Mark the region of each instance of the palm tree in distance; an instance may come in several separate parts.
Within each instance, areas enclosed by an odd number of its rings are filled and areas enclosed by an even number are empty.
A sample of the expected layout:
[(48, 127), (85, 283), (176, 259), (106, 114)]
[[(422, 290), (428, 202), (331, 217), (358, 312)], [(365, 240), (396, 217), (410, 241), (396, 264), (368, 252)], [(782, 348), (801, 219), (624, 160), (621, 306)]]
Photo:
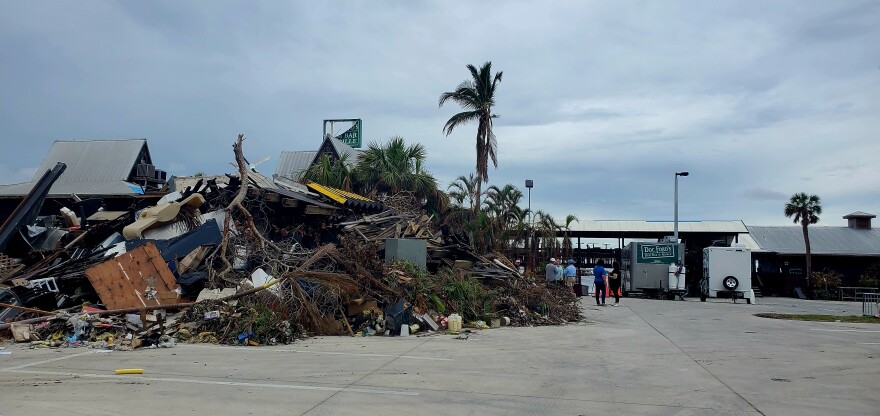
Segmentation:
[(561, 226), (564, 232), (563, 241), (563, 248), (564, 254), (567, 258), (571, 258), (573, 253), (573, 248), (571, 239), (570, 235), (571, 229), (571, 224), (574, 222), (580, 222), (579, 218), (575, 214), (570, 214), (566, 216), (564, 226)]
[(450, 198), (455, 201), (460, 206), (464, 208), (467, 202), (467, 208), (473, 211), (476, 197), (477, 180), (472, 172), (466, 177), (462, 175), (457, 178), (451, 183), (447, 189), (447, 192)]
[(793, 218), (794, 224), (801, 223), (805, 243), (806, 265), (806, 284), (809, 291), (812, 270), (811, 257), (811, 249), (808, 230), (808, 225), (818, 223), (822, 210), (820, 197), (816, 195), (808, 195), (805, 193), (796, 193), (790, 197), (789, 201), (784, 208), (784, 213), (786, 217)]
[(493, 130), (493, 119), (499, 116), (492, 113), (492, 109), (495, 104), (495, 95), (497, 84), (502, 80), (502, 72), (498, 72), (492, 75), (491, 62), (486, 62), (478, 69), (472, 65), (466, 65), (472, 77), (460, 83), (454, 91), (442, 93), (439, 99), (439, 106), (442, 107), (448, 100), (452, 100), (465, 110), (452, 116), (446, 123), (443, 129), (447, 137), (457, 127), (475, 120), (479, 123), (476, 138), (476, 175), (477, 179), (476, 200), (473, 207), (474, 213), (481, 208), (481, 184), (488, 181), (488, 162), (490, 158), (493, 164), (497, 169), (497, 142)]

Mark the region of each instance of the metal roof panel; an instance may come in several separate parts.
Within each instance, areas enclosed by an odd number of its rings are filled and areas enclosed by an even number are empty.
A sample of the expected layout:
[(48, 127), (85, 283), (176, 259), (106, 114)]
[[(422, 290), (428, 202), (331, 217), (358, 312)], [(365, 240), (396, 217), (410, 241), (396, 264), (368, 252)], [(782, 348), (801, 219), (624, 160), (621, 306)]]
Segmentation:
[[(819, 255), (847, 255), (880, 256), (880, 229), (855, 229), (847, 227), (832, 227), (814, 226), (808, 228), (812, 254)], [(761, 249), (782, 254), (805, 254), (805, 246), (802, 228), (798, 226), (748, 226), (749, 233)]]

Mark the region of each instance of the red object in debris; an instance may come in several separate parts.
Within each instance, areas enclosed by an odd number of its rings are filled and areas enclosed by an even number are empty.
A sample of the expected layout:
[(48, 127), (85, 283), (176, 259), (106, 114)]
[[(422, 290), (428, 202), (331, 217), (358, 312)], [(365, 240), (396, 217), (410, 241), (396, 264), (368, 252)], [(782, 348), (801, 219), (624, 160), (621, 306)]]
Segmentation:
[(88, 307), (87, 305), (82, 307), (82, 312), (85, 313), (91, 313), (104, 311), (104, 309), (101, 309), (89, 306)]

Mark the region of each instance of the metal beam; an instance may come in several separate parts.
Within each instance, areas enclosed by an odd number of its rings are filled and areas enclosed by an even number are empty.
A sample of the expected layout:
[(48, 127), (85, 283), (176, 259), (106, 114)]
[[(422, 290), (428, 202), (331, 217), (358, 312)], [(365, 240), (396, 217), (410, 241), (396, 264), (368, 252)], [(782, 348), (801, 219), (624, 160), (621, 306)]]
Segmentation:
[(10, 239), (23, 225), (31, 224), (37, 216), (48, 193), (55, 181), (59, 178), (66, 168), (66, 164), (58, 162), (54, 168), (46, 171), (40, 179), (17, 207), (13, 213), (0, 227), (0, 250), (4, 250)]

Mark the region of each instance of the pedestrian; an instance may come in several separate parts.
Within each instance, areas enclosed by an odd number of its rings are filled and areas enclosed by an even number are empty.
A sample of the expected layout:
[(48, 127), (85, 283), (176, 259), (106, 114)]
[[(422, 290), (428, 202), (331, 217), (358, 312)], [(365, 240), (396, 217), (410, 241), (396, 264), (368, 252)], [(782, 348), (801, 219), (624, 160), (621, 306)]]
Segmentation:
[(520, 259), (516, 259), (515, 262), (515, 267), (519, 273), (520, 275), (524, 274), (525, 270), (524, 266), (522, 266), (521, 261)]
[(551, 258), (546, 266), (545, 272), (547, 283), (550, 284), (557, 282), (559, 277), (557, 273), (556, 262), (557, 262), (555, 258)]
[(608, 274), (608, 278), (609, 288), (610, 294), (613, 294), (615, 298), (615, 302), (612, 306), (619, 306), (620, 291), (621, 285), (621, 273), (618, 262), (614, 262), (612, 265), (613, 270)]
[[(595, 296), (597, 305), (605, 306), (605, 301), (607, 290), (606, 282), (607, 274), (606, 270), (604, 267), (604, 261), (600, 259), (597, 263), (593, 270), (594, 274)], [(600, 301), (600, 291), (601, 293), (601, 304)]]
[(558, 283), (561, 285), (565, 285), (564, 271), (563, 266), (559, 263), (561, 262), (557, 261), (556, 266)]
[(576, 279), (577, 272), (574, 263), (573, 259), (569, 259), (566, 264), (568, 264), (564, 270), (564, 274), (567, 286), (571, 289), (573, 289)]

